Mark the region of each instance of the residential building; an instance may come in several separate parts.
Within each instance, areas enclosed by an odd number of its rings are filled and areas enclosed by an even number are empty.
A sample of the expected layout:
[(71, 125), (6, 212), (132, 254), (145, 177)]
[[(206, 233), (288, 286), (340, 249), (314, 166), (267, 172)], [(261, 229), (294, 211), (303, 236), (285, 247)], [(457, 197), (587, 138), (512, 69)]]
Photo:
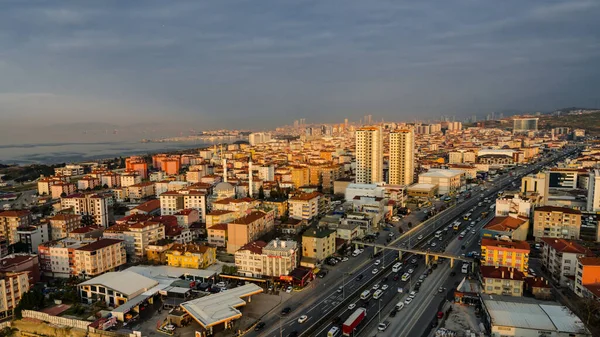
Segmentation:
[(166, 254), (169, 250), (175, 243), (167, 239), (163, 239), (150, 244), (146, 248), (146, 254), (147, 260), (161, 264), (167, 264), (167, 256)]
[(156, 215), (160, 215), (160, 200), (154, 199), (152, 199), (137, 206), (130, 210), (129, 214), (137, 214)]
[(438, 187), (438, 193), (441, 195), (445, 195), (457, 192), (464, 185), (465, 181), (465, 172), (461, 170), (439, 169), (432, 169), (427, 172), (419, 174), (418, 183), (432, 184), (436, 184)]
[(171, 246), (169, 250), (165, 253), (168, 265), (176, 267), (199, 269), (204, 269), (216, 262), (216, 248), (208, 246), (191, 243), (186, 244), (175, 244)]
[(531, 174), (526, 176), (521, 179), (521, 193), (528, 195), (534, 193), (540, 196), (542, 200), (541, 203), (542, 205), (546, 204), (549, 192), (549, 180), (547, 177), (547, 173), (541, 172), (535, 174)]
[(518, 241), (481, 238), (481, 264), (485, 266), (493, 266), (514, 268), (515, 269), (526, 274), (528, 273), (528, 267), (530, 248), (529, 244), (525, 241)]
[(94, 277), (109, 271), (114, 271), (127, 262), (124, 243), (122, 240), (108, 239), (98, 239), (98, 240), (78, 248), (74, 250), (74, 263), (72, 275), (88, 277)]
[(153, 197), (155, 194), (155, 182), (143, 182), (142, 183), (136, 184), (126, 187), (127, 193), (127, 197), (132, 201), (139, 201), (145, 198)]
[(200, 222), (200, 218), (198, 210), (194, 209), (185, 209), (173, 214), (177, 218), (177, 222), (180, 228), (188, 228), (192, 225), (191, 224), (196, 222)]
[(384, 181), (383, 176), (383, 138), (381, 129), (378, 127), (364, 127), (356, 130), (356, 173), (355, 182), (361, 184), (370, 184)]
[(553, 299), (554, 295), (552, 293), (552, 287), (549, 283), (548, 280), (543, 277), (535, 277), (531, 276), (525, 279), (525, 290), (532, 294), (536, 299), (545, 300), (549, 300)]
[(570, 209), (571, 208), (548, 206), (543, 206), (534, 208), (534, 227), (533, 234), (537, 241), (538, 240), (544, 237), (570, 239), (575, 240), (579, 239), (581, 224), (581, 211)]
[(254, 146), (263, 143), (268, 143), (271, 139), (271, 134), (269, 133), (259, 132), (261, 133), (251, 133), (248, 137), (250, 146)]
[(123, 187), (127, 187), (138, 184), (142, 183), (142, 177), (139, 173), (135, 172), (128, 171), (121, 174), (120, 181), (120, 186)]
[(27, 210), (10, 210), (0, 212), (0, 236), (7, 238), (9, 244), (13, 244), (19, 241), (19, 237), (17, 232), (19, 227), (29, 227), (31, 224), (31, 212)]
[(497, 295), (514, 296), (518, 297), (522, 296), (524, 287), (525, 274), (515, 269), (506, 267), (486, 266), (480, 266), (480, 275), (483, 293), (491, 295)]
[(529, 219), (525, 218), (508, 216), (496, 216), (481, 229), (481, 237), (493, 239), (498, 238), (506, 237), (516, 241), (526, 241), (529, 228)]
[(128, 256), (131, 260), (135, 261), (143, 259), (146, 255), (146, 249), (148, 245), (161, 239), (165, 239), (166, 235), (165, 225), (162, 222), (154, 220), (148, 220), (150, 221), (145, 221), (114, 225), (106, 229), (104, 233), (104, 238), (111, 238), (125, 241), (125, 248)]
[(73, 213), (84, 216), (91, 216), (94, 220), (94, 224), (105, 228), (108, 227), (109, 222), (108, 197), (98, 194), (73, 194), (61, 198), (60, 205), (62, 210), (71, 208)]
[(414, 181), (414, 164), (415, 160), (414, 155), (415, 145), (414, 130), (410, 129), (398, 129), (389, 133), (389, 184), (404, 185), (411, 185)]
[(532, 204), (530, 200), (520, 198), (518, 194), (514, 194), (513, 198), (500, 198), (496, 199), (496, 205), (495, 210), (496, 216), (504, 216), (521, 217), (528, 218), (531, 216)]
[(309, 167), (305, 166), (291, 166), (290, 169), (291, 181), (296, 189), (302, 186), (308, 185), (310, 182), (310, 172)]
[(218, 223), (207, 228), (208, 243), (213, 246), (220, 247), (226, 247), (228, 239), (227, 236), (228, 223)]
[(93, 226), (88, 226), (80, 227), (69, 232), (68, 235), (69, 238), (80, 240), (91, 239), (89, 238), (97, 239), (102, 237), (105, 229), (103, 227)]
[(52, 186), (57, 183), (62, 183), (67, 182), (68, 177), (58, 177), (55, 176), (51, 177), (40, 177), (40, 178), (37, 183), (38, 187), (38, 194), (41, 196), (50, 195), (52, 194), (51, 189)]
[(79, 240), (71, 238), (65, 238), (60, 240), (45, 242), (38, 246), (38, 252), (41, 272), (45, 275), (53, 277), (66, 278), (73, 276), (80, 276), (76, 272), (77, 269), (75, 259), (75, 250), (91, 243), (96, 242), (96, 239), (91, 239)]
[(538, 131), (538, 124), (539, 118), (514, 118), (513, 121), (513, 132), (516, 133), (521, 132)]
[(83, 166), (79, 165), (67, 164), (66, 166), (62, 167), (58, 167), (54, 168), (54, 171), (55, 175), (60, 176), (79, 176), (84, 174), (84, 170)]
[(289, 275), (291, 271), (297, 267), (298, 261), (298, 246), (296, 242), (292, 241), (285, 241), (276, 239), (267, 244), (261, 241), (256, 241), (248, 244), (239, 249), (235, 254), (235, 263), (239, 273), (249, 276), (268, 276), (278, 278), (283, 275)]
[(248, 197), (240, 199), (226, 198), (212, 202), (212, 211), (219, 210), (225, 210), (235, 212), (235, 217), (237, 218), (260, 206), (260, 202), (259, 201)]
[(337, 239), (336, 231), (327, 228), (319, 227), (310, 227), (302, 234), (302, 265), (308, 266), (317, 264), (324, 260), (327, 257), (335, 253), (336, 249), (336, 237)]
[(352, 183), (347, 185), (344, 195), (345, 200), (352, 200), (356, 197), (362, 197), (360, 196), (371, 197), (384, 197), (385, 193), (385, 188), (383, 184), (358, 184)]
[(50, 233), (49, 226), (48, 222), (41, 222), (34, 225), (22, 227), (17, 228), (17, 234), (20, 242), (26, 245), (29, 253), (36, 253), (39, 245), (50, 240)]
[(566, 286), (570, 288), (574, 288), (573, 280), (575, 276), (578, 263), (578, 258), (591, 256), (591, 252), (586, 248), (580, 245), (576, 242), (572, 240), (567, 240), (560, 238), (545, 238), (541, 238), (542, 246), (542, 264), (555, 281), (559, 282), (560, 286)]
[(102, 186), (101, 183), (100, 179), (92, 176), (85, 176), (78, 180), (77, 183), (77, 189), (81, 191), (87, 190), (91, 190), (98, 186)]
[(4, 319), (12, 316), (15, 308), (16, 308), (24, 294), (29, 291), (30, 285), (27, 272), (23, 272), (15, 273), (9, 272), (0, 274), (0, 318)]
[(387, 199), (379, 197), (361, 196), (357, 196), (353, 199), (348, 201), (352, 202), (352, 208), (353, 212), (358, 213), (365, 213), (371, 216), (372, 224), (377, 227), (382, 223), (385, 218), (385, 207), (389, 201)]
[(578, 257), (575, 275), (574, 292), (581, 297), (597, 297), (593, 295), (595, 290), (600, 284), (600, 257)]
[(332, 193), (334, 190), (334, 182), (344, 176), (344, 170), (342, 165), (329, 165), (321, 168), (321, 184), (323, 192), (328, 193)]
[(3, 257), (0, 261), (0, 274), (5, 273), (11, 272), (16, 273), (24, 272), (28, 273), (29, 284), (32, 285), (40, 281), (40, 272), (39, 259), (37, 254), (28, 254), (16, 253)]
[(204, 192), (187, 189), (182, 190), (165, 192), (160, 195), (161, 211), (161, 215), (173, 215), (185, 209), (196, 209), (199, 213), (200, 221), (204, 221), (206, 218), (206, 195)]
[(268, 232), (274, 227), (274, 212), (272, 211), (267, 212), (261, 211), (251, 211), (250, 213), (229, 223), (227, 229), (227, 252), (233, 254), (243, 246), (250, 242), (257, 240), (259, 237)]
[(587, 211), (592, 212), (600, 212), (600, 169), (594, 169), (590, 174), (589, 178), (587, 200)]
[(314, 192), (310, 193), (304, 193), (293, 196), (289, 198), (288, 203), (289, 217), (296, 219), (305, 220), (309, 221), (318, 216), (320, 211), (319, 206), (322, 195), (318, 192)]
[(59, 214), (49, 219), (50, 229), (50, 240), (56, 240), (67, 237), (69, 232), (81, 227), (81, 220), (82, 216), (77, 214)]
[(77, 187), (75, 184), (67, 182), (57, 182), (50, 187), (50, 193), (53, 199), (58, 199), (62, 197), (63, 196), (72, 194), (76, 192), (77, 191)]

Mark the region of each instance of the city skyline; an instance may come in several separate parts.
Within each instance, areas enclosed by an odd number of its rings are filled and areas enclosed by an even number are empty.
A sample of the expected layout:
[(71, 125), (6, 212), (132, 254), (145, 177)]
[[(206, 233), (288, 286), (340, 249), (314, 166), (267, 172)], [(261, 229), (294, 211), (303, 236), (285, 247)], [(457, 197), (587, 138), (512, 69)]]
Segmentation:
[[(7, 2), (1, 14), (0, 57), (0, 103), (3, 119), (2, 132), (10, 137), (25, 138), (22, 131), (29, 127), (73, 122), (144, 123), (187, 125), (196, 128), (241, 128), (268, 129), (301, 118), (317, 123), (359, 119), (372, 114), (375, 120), (408, 120), (446, 115), (464, 117), (511, 109), (526, 111), (550, 110), (567, 106), (593, 106), (598, 103), (592, 89), (598, 86), (598, 24), (594, 18), (600, 12), (600, 3), (583, 1), (555, 1), (505, 2), (501, 5), (478, 4), (468, 1), (447, 3), (369, 2), (301, 2), (293, 4), (237, 2), (233, 3), (184, 1), (175, 4), (152, 1), (128, 3), (117, 2), (101, 4), (80, 3), (64, 4)], [(36, 129), (36, 138), (44, 134)], [(57, 137), (50, 132), (45, 138)]]

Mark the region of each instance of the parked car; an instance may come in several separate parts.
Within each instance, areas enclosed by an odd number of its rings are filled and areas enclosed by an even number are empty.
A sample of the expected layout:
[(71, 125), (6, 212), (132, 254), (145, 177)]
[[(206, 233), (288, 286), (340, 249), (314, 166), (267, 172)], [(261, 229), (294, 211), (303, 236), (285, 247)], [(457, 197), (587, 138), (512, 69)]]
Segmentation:
[(291, 312), (291, 308), (290, 307), (286, 307), (281, 311), (281, 315), (287, 315)]
[(255, 331), (259, 331), (263, 329), (266, 325), (267, 324), (263, 322), (259, 322), (255, 327), (254, 329)]

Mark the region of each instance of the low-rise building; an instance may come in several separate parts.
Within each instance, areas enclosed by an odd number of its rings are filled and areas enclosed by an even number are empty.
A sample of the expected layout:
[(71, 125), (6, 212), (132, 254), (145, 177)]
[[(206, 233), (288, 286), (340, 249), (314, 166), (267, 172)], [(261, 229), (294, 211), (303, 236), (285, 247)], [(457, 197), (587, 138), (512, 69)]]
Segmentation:
[(336, 249), (336, 237), (337, 239), (336, 231), (327, 228), (317, 227), (311, 227), (306, 230), (302, 236), (302, 260), (301, 265), (311, 267), (322, 261), (327, 257), (335, 253)]
[(129, 214), (135, 214), (156, 215), (160, 215), (160, 200), (156, 199), (154, 199), (143, 203), (137, 206), (130, 210)]
[(555, 281), (559, 282), (561, 286), (574, 287), (573, 281), (576, 271), (578, 262), (578, 258), (590, 256), (591, 252), (586, 248), (580, 245), (576, 241), (556, 238), (542, 238), (542, 264)]
[(484, 238), (496, 238), (507, 237), (513, 240), (520, 241), (526, 241), (529, 227), (529, 218), (524, 218), (508, 216), (496, 216), (481, 229), (481, 236)]
[(81, 191), (87, 190), (91, 190), (97, 187), (97, 186), (101, 186), (101, 182), (100, 179), (92, 176), (86, 176), (81, 178), (81, 179), (77, 181), (77, 189)]
[(459, 190), (465, 183), (465, 172), (461, 170), (437, 169), (432, 169), (427, 172), (419, 174), (418, 183), (433, 184), (438, 185), (438, 193), (441, 195), (445, 195)]
[(154, 262), (162, 264), (167, 264), (167, 258), (166, 253), (175, 243), (170, 240), (166, 239), (162, 239), (150, 244), (146, 248), (146, 256), (148, 260)]
[(261, 241), (252, 242), (245, 245), (235, 253), (235, 263), (239, 273), (249, 276), (259, 277), (263, 276), (278, 277), (288, 274), (297, 267), (298, 259), (298, 251), (297, 242), (291, 241), (273, 240), (267, 244)]
[(10, 272), (17, 273), (24, 272), (28, 273), (29, 284), (32, 285), (40, 281), (40, 272), (39, 259), (37, 254), (21, 254), (18, 253), (14, 254), (8, 255), (0, 259), (0, 273), (6, 273)]
[(484, 266), (493, 266), (514, 268), (514, 269), (526, 274), (528, 273), (528, 267), (530, 248), (529, 244), (525, 241), (520, 241), (494, 239), (482, 238), (481, 243), (481, 264)]
[(480, 266), (480, 274), (482, 285), (482, 289), (483, 293), (491, 295), (522, 296), (524, 287), (525, 274), (513, 268), (492, 266)]
[(82, 216), (78, 214), (59, 214), (49, 219), (51, 238), (51, 240), (56, 240), (67, 237), (69, 232), (81, 227), (81, 222)]
[(434, 198), (435, 196), (439, 194), (437, 184), (417, 183), (410, 185), (407, 189), (407, 196), (412, 197), (426, 199)]
[(127, 197), (132, 201), (137, 201), (154, 196), (155, 194), (155, 182), (141, 182), (143, 183), (136, 184), (126, 187), (127, 193)]
[(50, 195), (51, 195), (53, 199), (58, 199), (66, 195), (74, 194), (77, 190), (77, 186), (75, 184), (67, 182), (57, 182), (50, 187)]
[(580, 211), (562, 207), (546, 206), (541, 207), (536, 207), (534, 211), (534, 229), (533, 234), (537, 241), (538, 240), (545, 237), (554, 238), (558, 238), (575, 240), (579, 239), (579, 235), (581, 226), (581, 213)]
[(167, 263), (169, 266), (198, 269), (204, 269), (216, 262), (216, 248), (204, 245), (200, 245), (192, 243), (186, 244), (174, 244), (166, 253)]

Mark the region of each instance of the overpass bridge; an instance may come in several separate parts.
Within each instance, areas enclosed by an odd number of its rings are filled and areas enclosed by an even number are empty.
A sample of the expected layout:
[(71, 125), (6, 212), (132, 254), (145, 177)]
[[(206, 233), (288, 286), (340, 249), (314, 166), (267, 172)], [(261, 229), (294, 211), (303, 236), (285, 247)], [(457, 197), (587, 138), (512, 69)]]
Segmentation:
[(424, 255), (425, 257), (426, 264), (429, 264), (429, 260), (432, 256), (436, 260), (440, 258), (445, 258), (450, 260), (450, 267), (452, 268), (454, 265), (454, 261), (457, 260), (468, 262), (473, 266), (474, 259), (466, 257), (454, 255), (443, 252), (433, 252), (429, 250), (423, 250), (408, 248), (404, 248), (373, 243), (368, 243), (357, 241), (351, 241), (351, 244), (354, 244), (356, 249), (360, 246), (358, 245), (374, 247), (374, 254), (376, 254), (378, 249), (385, 250), (394, 250), (399, 252), (398, 259), (401, 260), (403, 252), (421, 255)]

